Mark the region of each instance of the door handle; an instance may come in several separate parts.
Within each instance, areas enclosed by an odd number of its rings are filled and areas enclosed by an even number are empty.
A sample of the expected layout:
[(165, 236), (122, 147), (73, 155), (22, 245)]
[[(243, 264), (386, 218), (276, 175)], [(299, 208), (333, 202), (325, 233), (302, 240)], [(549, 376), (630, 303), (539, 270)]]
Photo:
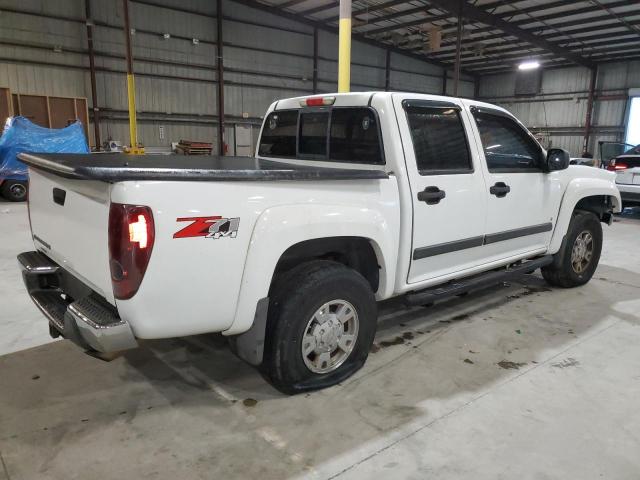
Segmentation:
[(436, 186), (428, 186), (423, 191), (418, 193), (417, 197), (419, 201), (423, 201), (430, 205), (439, 203), (442, 199), (446, 197), (445, 191), (441, 190)]
[(510, 186), (507, 185), (503, 182), (497, 182), (496, 184), (490, 187), (490, 194), (494, 195), (499, 198), (505, 197), (510, 191)]

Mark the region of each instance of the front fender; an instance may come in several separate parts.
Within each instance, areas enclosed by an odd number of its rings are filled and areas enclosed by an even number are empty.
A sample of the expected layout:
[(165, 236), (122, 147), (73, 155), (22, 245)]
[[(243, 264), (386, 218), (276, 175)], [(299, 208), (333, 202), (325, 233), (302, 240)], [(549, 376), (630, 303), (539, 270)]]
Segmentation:
[(377, 257), (380, 268), (380, 283), (377, 295), (381, 299), (391, 295), (394, 283), (398, 247), (399, 215), (390, 215), (391, 211), (377, 210), (361, 206), (351, 207), (340, 205), (312, 204), (314, 205), (293, 205), (279, 206), (267, 209), (259, 217), (255, 225), (247, 254), (234, 321), (228, 330), (224, 331), (223, 335), (234, 335), (242, 333), (249, 329), (253, 322), (258, 301), (267, 296), (276, 266), (283, 253), (290, 247), (303, 241), (321, 238), (348, 236), (363, 237), (370, 241)]
[(563, 196), (554, 231), (549, 247), (549, 253), (555, 253), (559, 250), (570, 223), (572, 214), (578, 202), (584, 198), (592, 196), (608, 196), (612, 198), (613, 208), (614, 213), (621, 212), (621, 201), (620, 194), (614, 182), (603, 178), (577, 178), (570, 181)]

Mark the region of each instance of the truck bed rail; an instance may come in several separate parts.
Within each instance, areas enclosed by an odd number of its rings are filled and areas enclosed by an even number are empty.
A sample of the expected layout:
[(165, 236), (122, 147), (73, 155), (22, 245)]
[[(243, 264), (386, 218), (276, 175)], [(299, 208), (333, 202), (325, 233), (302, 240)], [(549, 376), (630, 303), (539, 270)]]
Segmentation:
[(376, 169), (354, 169), (306, 166), (256, 158), (206, 155), (198, 156), (161, 155), (155, 156), (144, 156), (121, 154), (51, 154), (21, 153), (18, 158), (31, 167), (71, 179), (99, 180), (112, 183), (120, 181), (137, 180), (194, 181), (257, 181), (298, 180), (341, 180), (384, 179), (389, 177), (384, 171)]

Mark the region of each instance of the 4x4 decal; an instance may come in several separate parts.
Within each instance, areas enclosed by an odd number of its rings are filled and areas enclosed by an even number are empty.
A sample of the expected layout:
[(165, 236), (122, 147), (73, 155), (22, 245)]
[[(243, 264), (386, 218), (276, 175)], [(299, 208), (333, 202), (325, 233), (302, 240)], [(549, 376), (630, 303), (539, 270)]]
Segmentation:
[(207, 217), (184, 217), (175, 219), (178, 222), (192, 222), (174, 234), (172, 238), (178, 238), (201, 237), (217, 239), (223, 237), (236, 238), (240, 219), (239, 217), (231, 218), (224, 218), (220, 216), (209, 216)]

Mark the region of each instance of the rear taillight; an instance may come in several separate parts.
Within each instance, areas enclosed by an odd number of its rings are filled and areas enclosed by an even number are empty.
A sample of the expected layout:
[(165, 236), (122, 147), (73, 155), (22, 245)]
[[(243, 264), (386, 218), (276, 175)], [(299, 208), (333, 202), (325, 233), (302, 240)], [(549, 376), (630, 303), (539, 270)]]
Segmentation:
[(149, 207), (143, 206), (112, 203), (110, 208), (108, 229), (109, 237), (110, 268), (113, 290), (115, 298), (123, 300), (133, 297), (139, 288), (145, 273), (153, 248), (155, 233), (153, 214)]
[(616, 162), (616, 159), (611, 159), (607, 167), (607, 170), (612, 171), (617, 171), (624, 170), (628, 168), (628, 165), (624, 163), (620, 162)]

